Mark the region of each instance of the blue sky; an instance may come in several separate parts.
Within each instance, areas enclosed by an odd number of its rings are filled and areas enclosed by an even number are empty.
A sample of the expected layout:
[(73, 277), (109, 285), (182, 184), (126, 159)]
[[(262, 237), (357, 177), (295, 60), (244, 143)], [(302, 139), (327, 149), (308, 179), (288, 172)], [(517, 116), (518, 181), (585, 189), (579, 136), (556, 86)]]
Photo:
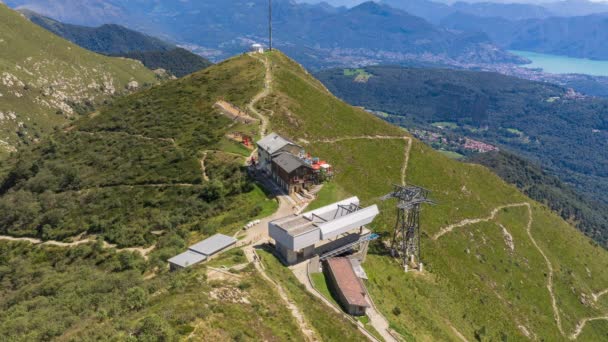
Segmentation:
[[(353, 6), (368, 0), (295, 0), (299, 2), (314, 3), (318, 3), (324, 1), (329, 3), (335, 6)], [(536, 4), (545, 3), (556, 2), (560, 0), (461, 0), (459, 1), (471, 2), (486, 2), (509, 3), (532, 3)], [(432, 0), (430, 1), (449, 3), (458, 1), (459, 0)], [(596, 2), (608, 2), (608, 0), (590, 0)], [(409, 1), (407, 0), (401, 0), (404, 1)]]

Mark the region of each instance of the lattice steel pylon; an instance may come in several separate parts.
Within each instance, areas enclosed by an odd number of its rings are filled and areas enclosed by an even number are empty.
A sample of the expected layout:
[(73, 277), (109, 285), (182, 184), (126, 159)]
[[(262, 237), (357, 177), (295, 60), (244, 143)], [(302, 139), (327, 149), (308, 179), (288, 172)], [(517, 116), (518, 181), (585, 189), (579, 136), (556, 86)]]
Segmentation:
[(397, 219), (391, 242), (391, 252), (393, 256), (401, 258), (403, 265), (407, 270), (410, 260), (419, 265), (421, 248), (420, 243), (420, 209), (422, 204), (435, 204), (427, 198), (430, 191), (420, 187), (395, 185), (394, 191), (382, 197), (382, 200), (388, 200), (394, 198), (398, 200), (397, 209)]

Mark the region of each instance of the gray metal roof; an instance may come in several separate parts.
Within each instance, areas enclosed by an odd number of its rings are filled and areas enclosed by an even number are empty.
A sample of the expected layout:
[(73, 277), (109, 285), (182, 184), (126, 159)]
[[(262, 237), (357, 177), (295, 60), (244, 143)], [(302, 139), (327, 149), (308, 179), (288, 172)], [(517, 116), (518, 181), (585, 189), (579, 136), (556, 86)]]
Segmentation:
[(235, 238), (221, 234), (218, 234), (199, 242), (196, 244), (189, 247), (189, 250), (209, 256), (213, 255), (219, 251), (228, 247), (236, 243), (237, 241)]
[(298, 145), (287, 139), (273, 132), (263, 138), (259, 141), (257, 143), (260, 148), (266, 151), (271, 155), (275, 153), (287, 145), (291, 145), (298, 146)]
[(308, 167), (310, 168), (311, 166), (307, 164), (301, 159), (297, 157), (290, 153), (284, 152), (285, 153), (280, 153), (273, 157), (271, 160), (288, 173), (290, 173), (302, 166)]
[(176, 256), (169, 259), (169, 263), (177, 265), (181, 267), (188, 267), (195, 264), (200, 263), (208, 258), (204, 255), (198, 253), (190, 251), (185, 252), (180, 254)]

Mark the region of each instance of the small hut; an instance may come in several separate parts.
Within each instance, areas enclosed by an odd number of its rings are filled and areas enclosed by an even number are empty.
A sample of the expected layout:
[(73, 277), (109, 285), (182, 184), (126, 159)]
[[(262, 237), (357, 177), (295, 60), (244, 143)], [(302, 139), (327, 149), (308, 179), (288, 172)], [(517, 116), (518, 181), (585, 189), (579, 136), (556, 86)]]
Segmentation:
[(257, 43), (255, 43), (251, 45), (250, 49), (252, 53), (264, 53), (264, 48), (261, 44)]

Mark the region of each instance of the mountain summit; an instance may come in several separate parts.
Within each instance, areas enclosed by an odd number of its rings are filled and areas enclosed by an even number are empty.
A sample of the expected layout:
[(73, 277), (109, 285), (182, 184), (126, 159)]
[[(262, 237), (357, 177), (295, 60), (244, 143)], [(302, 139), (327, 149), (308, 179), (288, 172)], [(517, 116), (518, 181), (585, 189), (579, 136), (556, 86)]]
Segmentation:
[[(300, 285), (294, 274), (261, 248), (258, 252), (271, 282), (266, 283), (251, 265), (229, 279), (209, 278), (208, 269), (201, 267), (170, 275), (166, 270), (166, 259), (192, 243), (217, 232), (238, 236), (243, 225), (257, 218), (270, 217), (277, 208), (246, 175), (241, 167), (250, 152), (230, 138), (236, 130), (256, 136), (273, 130), (332, 163), (336, 177), (322, 189), (314, 206), (356, 194), (365, 206), (378, 203), (382, 213), (370, 228), (381, 236), (363, 265), (369, 278), (364, 282), (377, 308), (400, 338), (439, 340), (603, 340), (606, 332), (608, 273), (608, 253), (547, 208), (529, 199), (483, 167), (452, 161), (411, 137), (408, 133), (338, 99), (300, 66), (276, 50), (270, 53), (238, 56), (189, 76), (118, 100), (92, 117), (82, 119), (28, 151), (21, 153), (0, 178), (0, 230), (10, 237), (69, 241), (87, 235), (146, 255), (147, 261), (136, 255), (116, 257), (110, 264), (103, 261), (104, 245), (82, 246), (69, 253), (69, 263), (54, 261), (61, 267), (45, 268), (43, 273), (64, 278), (63, 287), (86, 283), (112, 275), (114, 287), (142, 289), (106, 294), (104, 286), (90, 287), (81, 310), (64, 310), (58, 329), (32, 323), (73, 299), (73, 294), (54, 289), (45, 278), (32, 278), (25, 290), (18, 286), (6, 287), (0, 315), (4, 337), (10, 340), (26, 329), (34, 339), (44, 336), (98, 339), (108, 330), (112, 336), (145, 336), (153, 331), (163, 336), (236, 338), (291, 340), (364, 340), (356, 328)], [(395, 223), (395, 203), (378, 200), (396, 184), (414, 184), (429, 189), (437, 205), (423, 208), (421, 244), (424, 273), (404, 273), (385, 247)], [(10, 258), (2, 266), (0, 277), (10, 277), (6, 284), (20, 284), (24, 276), (17, 268), (41, 268), (49, 262), (43, 257), (21, 252), (28, 241), (3, 243)], [(260, 125), (234, 125), (215, 104), (220, 100), (231, 104), (260, 121)], [(219, 261), (219, 265), (247, 263), (238, 249)], [(59, 243), (35, 247), (36, 253), (63, 253)], [(257, 317), (244, 326), (242, 316)], [(68, 277), (77, 269), (81, 278)], [(29, 305), (44, 300), (45, 307)]]

